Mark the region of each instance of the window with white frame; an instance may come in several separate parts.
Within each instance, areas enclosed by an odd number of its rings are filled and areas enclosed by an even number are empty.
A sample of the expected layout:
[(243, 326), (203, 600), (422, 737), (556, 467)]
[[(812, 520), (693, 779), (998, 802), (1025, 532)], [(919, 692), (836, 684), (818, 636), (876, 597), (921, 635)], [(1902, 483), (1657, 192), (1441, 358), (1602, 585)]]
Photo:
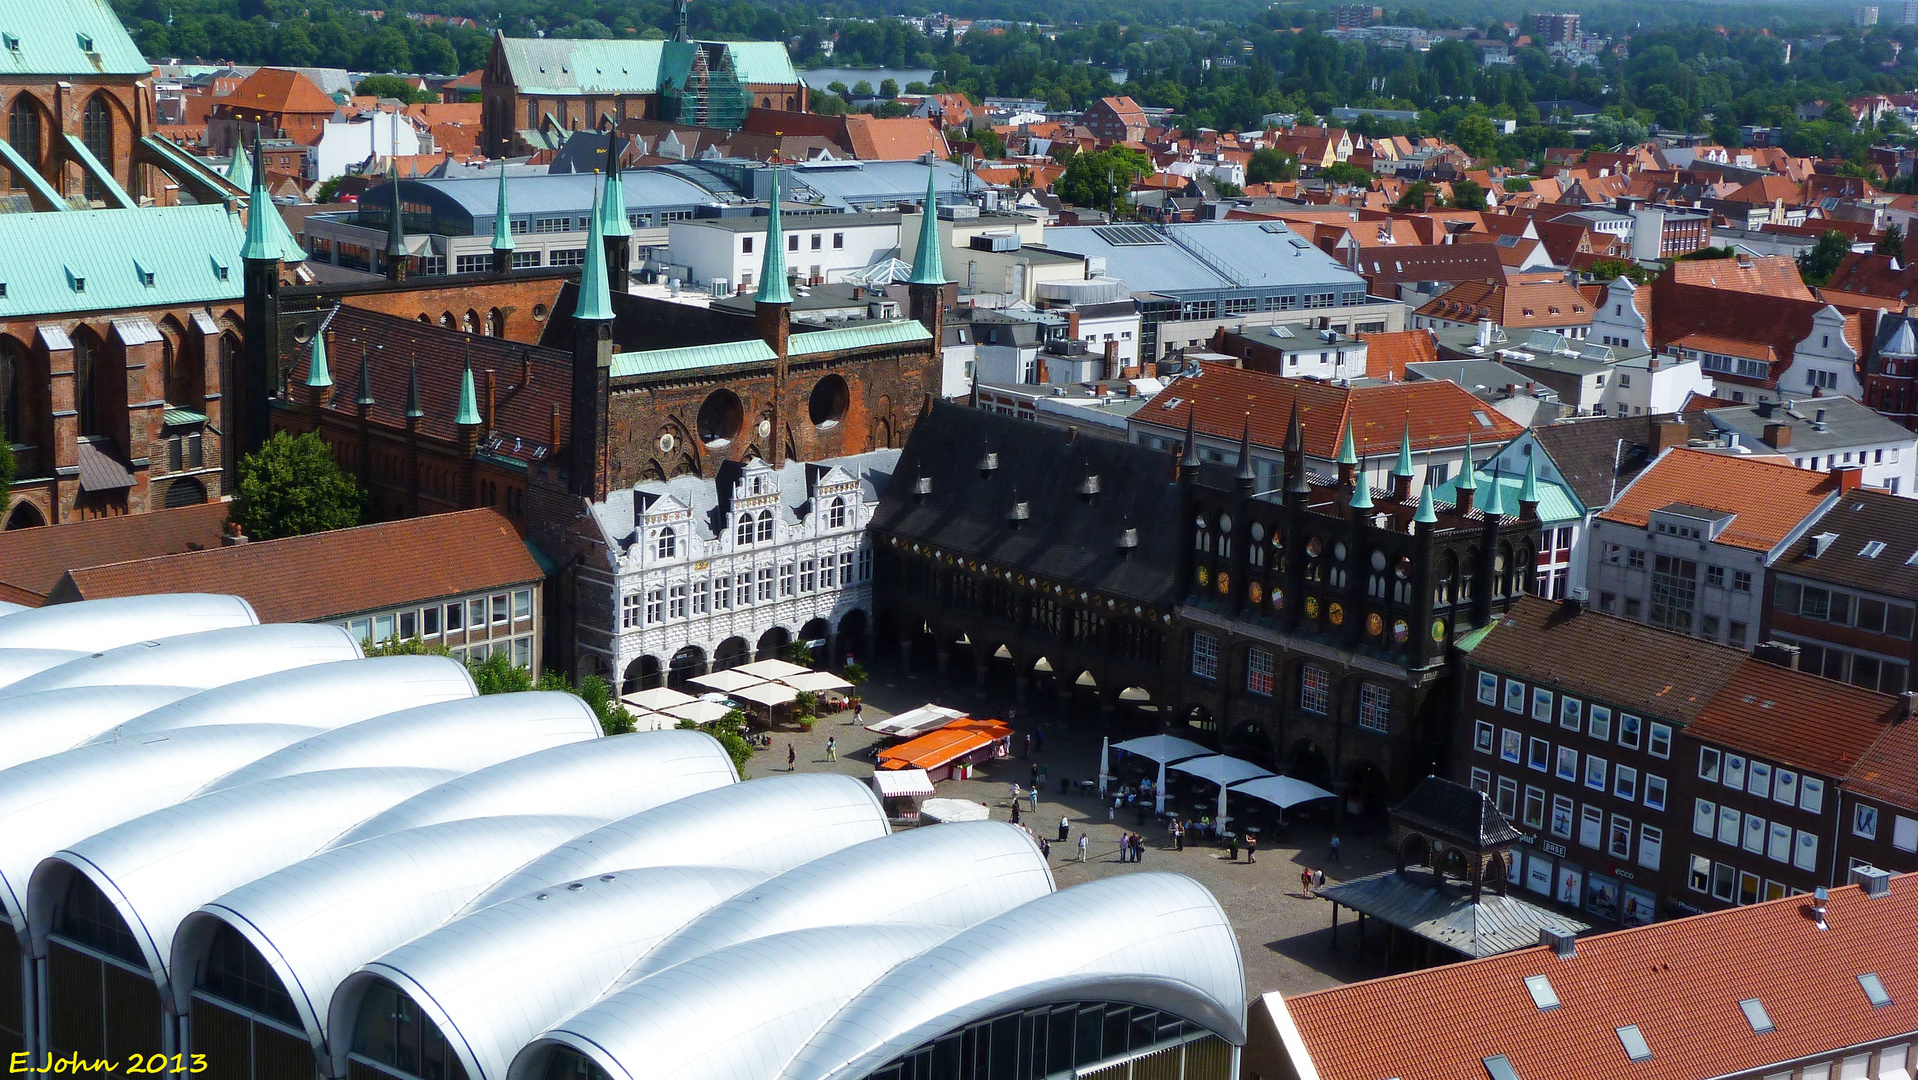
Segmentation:
[(1504, 761), (1515, 764), (1520, 763), (1522, 759), (1523, 747), (1523, 737), (1520, 732), (1509, 728), (1501, 730), (1499, 757)]
[(1535, 719), (1550, 723), (1553, 718), (1553, 691), (1543, 687), (1534, 687), (1532, 694), (1532, 706), (1531, 715)]
[(1593, 739), (1603, 742), (1610, 740), (1613, 714), (1610, 707), (1594, 703), (1589, 706), (1587, 732)]
[[(1274, 676), (1275, 662), (1274, 653), (1254, 647), (1246, 650), (1246, 687), (1249, 693), (1264, 697), (1271, 697), (1274, 692), (1275, 681)], [(1490, 726), (1481, 722), (1480, 726), (1487, 729), (1484, 739), (1483, 752), (1491, 752)]]
[(1749, 763), (1746, 790), (1751, 794), (1764, 798), (1770, 798), (1772, 779), (1772, 767), (1768, 764), (1754, 760)]
[(1630, 714), (1620, 714), (1618, 741), (1620, 745), (1626, 748), (1635, 750), (1640, 748), (1643, 734), (1641, 717)]
[(1746, 759), (1741, 755), (1733, 754), (1728, 752), (1724, 756), (1723, 782), (1728, 786), (1737, 789), (1744, 788)]
[(1704, 799), (1695, 799), (1693, 832), (1705, 838), (1710, 838), (1715, 835), (1717, 820), (1717, 807), (1715, 803)]
[(1747, 851), (1760, 854), (1764, 851), (1767, 820), (1755, 814), (1747, 814), (1743, 823), (1741, 846)]
[(1621, 764), (1613, 770), (1613, 793), (1615, 797), (1630, 802), (1636, 802), (1638, 795), (1638, 774), (1636, 769)]
[(1667, 796), (1667, 783), (1664, 777), (1654, 774), (1646, 774), (1643, 783), (1643, 802), (1648, 808), (1661, 811), (1665, 809)]
[(1587, 788), (1604, 793), (1607, 789), (1608, 763), (1604, 758), (1588, 754), (1585, 759), (1584, 784)]
[(1918, 819), (1895, 814), (1892, 841), (1893, 846), (1899, 850), (1909, 852), (1918, 852)]
[(1604, 818), (1603, 812), (1596, 806), (1587, 805), (1582, 807), (1579, 829), (1579, 841), (1581, 845), (1595, 850), (1601, 848)]
[[(735, 607), (749, 607), (754, 601), (755, 589), (755, 576), (752, 570), (744, 570), (736, 575)], [(770, 598), (770, 568), (762, 572), (766, 575), (766, 589)]]
[(1789, 863), (1791, 856), (1793, 829), (1784, 823), (1774, 821), (1770, 824), (1766, 855), (1773, 860), (1782, 863)]
[[(858, 553), (858, 581), (863, 582), (870, 580), (872, 575), (872, 552), (870, 548), (861, 548)], [(844, 562), (842, 556), (842, 585), (850, 580), (843, 574)]]
[(1573, 832), (1576, 803), (1570, 797), (1554, 794), (1550, 830), (1552, 835), (1564, 839), (1569, 839)]
[(788, 562), (780, 564), (778, 569), (779, 579), (779, 596), (784, 597), (794, 596), (795, 580), (795, 564)]
[(1387, 732), (1390, 726), (1391, 692), (1389, 688), (1381, 684), (1366, 682), (1359, 687), (1358, 724), (1360, 728), (1378, 732)]
[(622, 629), (633, 629), (643, 625), (643, 600), (640, 594), (632, 593), (621, 597), (621, 623)]
[(1817, 869), (1819, 839), (1816, 834), (1803, 830), (1797, 830), (1795, 834), (1793, 865), (1804, 870), (1813, 871)]
[(1576, 749), (1569, 746), (1562, 745), (1557, 748), (1556, 761), (1554, 773), (1557, 777), (1568, 782), (1577, 783), (1579, 779), (1578, 764), (1578, 753)]
[(1545, 793), (1541, 788), (1528, 785), (1525, 789), (1521, 817), (1525, 826), (1536, 829), (1543, 828), (1546, 802)]
[(1562, 728), (1576, 732), (1582, 728), (1582, 703), (1579, 699), (1568, 696), (1561, 696), (1559, 706), (1559, 723)]
[(1878, 831), (1879, 809), (1875, 806), (1863, 803), (1858, 803), (1853, 806), (1851, 829), (1854, 835), (1867, 839), (1875, 839)]
[(1742, 814), (1737, 808), (1722, 804), (1719, 808), (1719, 817), (1717, 839), (1720, 843), (1735, 847), (1739, 845), (1742, 821)]
[(676, 556), (676, 533), (673, 528), (667, 527), (659, 530), (656, 536), (655, 545), (655, 558), (662, 560), (671, 559)]
[(713, 607), (715, 611), (726, 611), (731, 609), (732, 603), (732, 579), (730, 575), (721, 575), (713, 578)]
[(646, 596), (646, 625), (656, 625), (663, 622), (665, 594), (663, 588), (654, 588), (647, 591)]
[(829, 505), (827, 526), (831, 529), (841, 529), (846, 527), (847, 519), (847, 510), (843, 497), (835, 497)]
[(1477, 701), (1482, 704), (1495, 706), (1498, 701), (1498, 689), (1499, 681), (1498, 676), (1490, 672), (1480, 671), (1477, 677)]
[(1692, 890), (1702, 893), (1707, 892), (1710, 886), (1710, 880), (1712, 863), (1709, 859), (1703, 856), (1694, 855), (1689, 857), (1688, 887)]
[(670, 586), (668, 593), (668, 619), (683, 619), (687, 616), (688, 594), (688, 585), (683, 583)]
[(1823, 780), (1809, 776), (1802, 776), (1800, 784), (1801, 792), (1799, 802), (1800, 808), (1810, 813), (1816, 814), (1822, 812), (1822, 804), (1825, 786)]
[(754, 533), (753, 516), (749, 513), (743, 513), (739, 516), (735, 529), (735, 544), (741, 546), (753, 544)]
[(1496, 733), (1494, 725), (1485, 721), (1475, 721), (1474, 726), (1474, 736), (1473, 741), (1475, 751), (1484, 754), (1493, 754), (1496, 740)]
[(757, 599), (762, 603), (774, 601), (774, 567), (761, 567), (756, 569)]
[(692, 614), (697, 615), (708, 614), (709, 582), (703, 578), (692, 583)]
[(1518, 788), (1515, 780), (1499, 776), (1496, 781), (1495, 804), (1499, 812), (1509, 819), (1517, 816), (1517, 798)]
[(1528, 744), (1527, 767), (1533, 770), (1543, 772), (1548, 771), (1551, 766), (1551, 745), (1547, 740), (1535, 737), (1531, 737)]
[(1301, 669), (1299, 706), (1301, 711), (1324, 715), (1329, 712), (1331, 680), (1327, 669), (1314, 665), (1308, 664)]
[(756, 527), (756, 543), (762, 543), (774, 542), (774, 519), (770, 510), (761, 510), (757, 518)]
[(836, 587), (837, 575), (837, 558), (831, 553), (827, 553), (818, 560), (819, 588), (823, 590), (829, 590)]
[(1525, 683), (1512, 679), (1507, 679), (1505, 684), (1503, 708), (1508, 712), (1519, 714), (1524, 713), (1527, 697), (1527, 688)]
[(1489, 794), (1491, 783), (1491, 776), (1488, 770), (1474, 767), (1470, 772), (1470, 787), (1476, 791)]
[(1672, 729), (1670, 725), (1653, 721), (1649, 726), (1649, 738), (1646, 750), (1654, 757), (1661, 759), (1669, 759), (1672, 747)]
[(1218, 641), (1213, 635), (1203, 632), (1193, 632), (1191, 644), (1191, 672), (1196, 676), (1210, 680), (1217, 678), (1219, 664)]
[(1607, 848), (1610, 855), (1622, 859), (1629, 858), (1632, 838), (1633, 821), (1621, 815), (1615, 814), (1611, 816)]
[(1652, 870), (1658, 870), (1662, 851), (1662, 829), (1648, 824), (1641, 824), (1639, 830), (1639, 849), (1637, 859), (1639, 865)]
[(1698, 774), (1699, 778), (1710, 781), (1718, 780), (1720, 772), (1720, 755), (1718, 750), (1707, 747), (1700, 747)]
[(1774, 800), (1787, 805), (1795, 805), (1798, 800), (1798, 773), (1781, 767), (1775, 770), (1773, 793)]
[(815, 560), (808, 558), (800, 561), (798, 567), (799, 582), (798, 587), (801, 594), (810, 594), (815, 591), (817, 581), (816, 566)]

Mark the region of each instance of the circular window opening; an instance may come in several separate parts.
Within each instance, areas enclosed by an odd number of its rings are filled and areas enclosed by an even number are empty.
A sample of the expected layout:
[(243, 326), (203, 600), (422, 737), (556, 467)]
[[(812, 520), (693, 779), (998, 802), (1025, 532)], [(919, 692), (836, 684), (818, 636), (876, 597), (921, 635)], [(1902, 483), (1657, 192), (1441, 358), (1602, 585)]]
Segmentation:
[(699, 437), (708, 447), (725, 447), (739, 434), (743, 420), (743, 407), (738, 397), (731, 390), (720, 389), (710, 394), (700, 408), (697, 419)]
[(312, 338), (312, 331), (310, 325), (304, 321), (296, 325), (294, 332), (294, 337), (297, 342), (304, 343), (308, 341)]
[(533, 316), (536, 321), (544, 321), (548, 313), (547, 305), (543, 304), (536, 304), (533, 309)]
[(815, 427), (824, 429), (837, 426), (843, 419), (849, 406), (850, 395), (847, 384), (841, 375), (831, 374), (819, 380), (811, 392), (809, 404), (810, 420)]

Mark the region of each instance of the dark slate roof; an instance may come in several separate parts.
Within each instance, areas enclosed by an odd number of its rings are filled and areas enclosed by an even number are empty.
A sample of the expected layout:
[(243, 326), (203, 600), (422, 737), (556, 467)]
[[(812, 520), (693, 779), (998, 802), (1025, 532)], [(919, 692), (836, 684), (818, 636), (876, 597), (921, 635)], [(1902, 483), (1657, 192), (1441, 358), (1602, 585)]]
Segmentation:
[[(1184, 510), (1170, 455), (1127, 443), (1074, 433), (943, 402), (921, 418), (911, 433), (872, 524), (876, 532), (925, 542), (939, 549), (1143, 603), (1170, 606), (1184, 594), (1180, 571), (1185, 532), (1177, 526)], [(1098, 475), (1100, 492), (1088, 499), (1079, 493), (1088, 472)], [(1136, 528), (1137, 545), (1122, 557), (1119, 544), (1121, 533)], [(1015, 529), (1008, 517), (1017, 501), (1025, 503), (1028, 515)], [(986, 452), (997, 453), (998, 468), (983, 476), (980, 464)], [(913, 494), (921, 476), (929, 479), (931, 491), (923, 496)]]
[[(1656, 456), (1656, 423), (1675, 418), (1671, 413), (1630, 417), (1586, 419), (1536, 428), (1533, 433), (1584, 505), (1595, 511), (1605, 508)], [(1685, 416), (1692, 437), (1703, 437), (1713, 426), (1702, 415)]]
[[(1880, 595), (1918, 600), (1918, 500), (1861, 487), (1839, 499), (1775, 564), (1777, 572), (1849, 586)], [(1836, 534), (1823, 553), (1813, 558), (1813, 536), (1828, 533)], [(1863, 554), (1875, 541), (1884, 544), (1875, 555)]]
[(1414, 828), (1434, 834), (1464, 846), (1484, 850), (1507, 845), (1523, 837), (1497, 809), (1491, 797), (1470, 787), (1436, 776), (1427, 776), (1391, 813), (1395, 818)]
[(1441, 879), (1431, 870), (1410, 867), (1403, 875), (1394, 869), (1342, 883), (1329, 884), (1317, 890), (1318, 895), (1474, 959), (1538, 945), (1543, 928), (1574, 935), (1590, 929), (1590, 925), (1532, 904), (1519, 897), (1484, 890), (1474, 902), (1468, 888)]

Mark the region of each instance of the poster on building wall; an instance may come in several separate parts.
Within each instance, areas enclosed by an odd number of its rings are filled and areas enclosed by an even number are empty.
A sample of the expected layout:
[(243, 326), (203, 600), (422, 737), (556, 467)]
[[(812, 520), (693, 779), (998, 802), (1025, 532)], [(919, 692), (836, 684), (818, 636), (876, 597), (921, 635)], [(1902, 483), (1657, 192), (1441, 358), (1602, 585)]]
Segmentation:
[(1542, 895), (1550, 895), (1552, 887), (1552, 863), (1549, 857), (1531, 854), (1528, 859), (1525, 885), (1529, 889)]
[(1628, 887), (1623, 890), (1624, 904), (1623, 925), (1630, 927), (1648, 924), (1654, 919), (1654, 898), (1652, 894), (1642, 889)]
[(1557, 871), (1557, 885), (1553, 897), (1560, 902), (1576, 907), (1579, 905), (1583, 875), (1580, 868), (1567, 864), (1560, 864)]
[(1586, 910), (1599, 917), (1616, 921), (1619, 913), (1619, 899), (1620, 887), (1616, 880), (1596, 875), (1589, 879), (1586, 900)]

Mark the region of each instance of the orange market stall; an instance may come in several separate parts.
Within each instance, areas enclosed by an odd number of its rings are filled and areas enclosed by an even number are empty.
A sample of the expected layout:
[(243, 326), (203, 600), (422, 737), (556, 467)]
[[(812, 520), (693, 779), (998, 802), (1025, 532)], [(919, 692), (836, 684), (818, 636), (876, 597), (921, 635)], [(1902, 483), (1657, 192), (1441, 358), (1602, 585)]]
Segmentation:
[(878, 769), (923, 769), (933, 781), (965, 778), (972, 764), (1008, 755), (1012, 728), (1002, 720), (962, 718), (901, 744), (879, 751)]

